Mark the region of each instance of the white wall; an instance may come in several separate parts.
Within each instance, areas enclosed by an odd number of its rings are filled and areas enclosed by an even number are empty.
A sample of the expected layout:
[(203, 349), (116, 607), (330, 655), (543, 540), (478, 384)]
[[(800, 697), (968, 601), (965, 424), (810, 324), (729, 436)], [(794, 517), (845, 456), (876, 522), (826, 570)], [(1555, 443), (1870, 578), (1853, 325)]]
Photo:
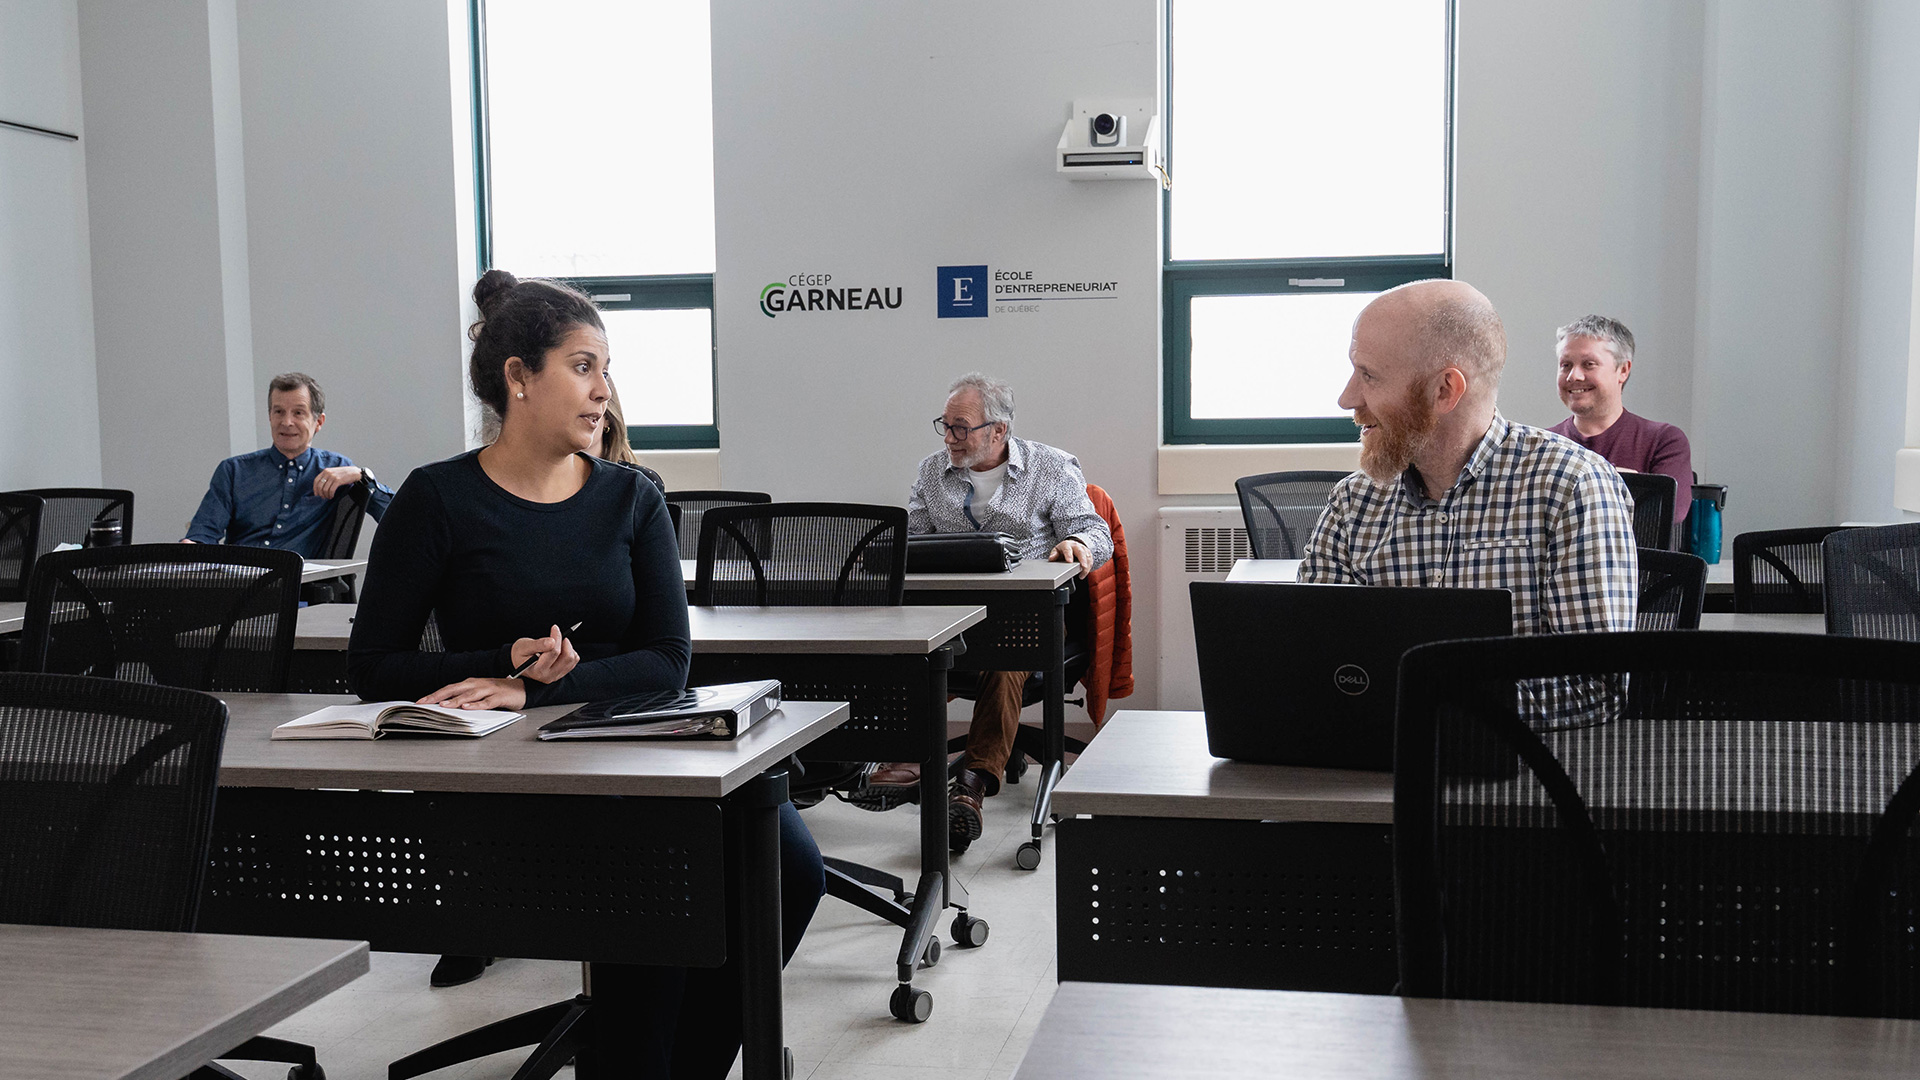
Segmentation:
[(83, 135), (80, 143), (0, 128), (0, 387), (0, 490), (47, 486), (98, 486), (101, 468), (87, 211), (86, 156), (90, 139), (82, 121), (78, 17), (75, 0), (7, 0), (0, 32), (0, 119)]
[(1920, 6), (1905, 0), (1869, 0), (1857, 21), (1854, 54), (1853, 179), (1850, 187), (1846, 329), (1850, 361), (1839, 402), (1838, 519), (1893, 522), (1907, 516), (1893, 507), (1893, 458), (1903, 441), (1915, 259), (1916, 156), (1920, 154), (1920, 64)]
[(454, 154), (448, 17), (445, 3), (333, 0), (321, 5), (263, 2), (241, 3), (238, 23), (254, 360), (249, 376), (259, 402), (248, 436), (259, 447), (270, 442), (264, 411), (265, 386), (275, 374), (297, 369), (315, 377), (327, 392), (328, 419), (315, 444), (347, 454), (395, 487), (418, 465), (461, 452), (462, 296), (472, 274), (459, 256), (457, 191), (471, 188), (471, 173), (459, 174)]
[(246, 447), (252, 417), (242, 406), (250, 396), (251, 346), (246, 334), (244, 242), (231, 235), (244, 221), (243, 193), (234, 181), (239, 102), (232, 91), (232, 0), (84, 0), (79, 7), (80, 66), (88, 139), (87, 181), (103, 480), (136, 491), (136, 540), (175, 540), (182, 534), (216, 461)]
[(1554, 329), (1590, 312), (1618, 317), (1634, 331), (1639, 348), (1627, 401), (1636, 412), (1685, 425), (1691, 414), (1701, 61), (1704, 11), (1698, 0), (1461, 0), (1458, 21), (1456, 233), (1456, 275), (1482, 289), (1499, 309), (1509, 334), (1510, 354), (1501, 392), (1501, 407), (1512, 420), (1546, 426), (1565, 418), (1554, 385)]
[[(1155, 97), (1158, 19), (1154, 0), (876, 5), (860, 0), (791, 5), (715, 0), (713, 19), (717, 241), (716, 303), (723, 478), (728, 486), (772, 491), (784, 498), (832, 498), (904, 505), (917, 462), (941, 446), (931, 426), (954, 376), (977, 367), (1011, 381), (1017, 397), (1016, 433), (1077, 453), (1090, 481), (1110, 491), (1129, 531), (1135, 590), (1134, 639), (1141, 702), (1152, 702), (1156, 620), (1153, 470), (1158, 431), (1159, 267), (1158, 188), (1150, 181), (1074, 182), (1055, 174), (1050, 157), (1075, 97)], [(935, 318), (936, 267), (976, 263), (1054, 278), (1119, 281), (1120, 301), (1045, 302), (1037, 312), (964, 319)], [(904, 288), (898, 311), (762, 314), (758, 301), (762, 286), (798, 273), (829, 273), (840, 284)]]

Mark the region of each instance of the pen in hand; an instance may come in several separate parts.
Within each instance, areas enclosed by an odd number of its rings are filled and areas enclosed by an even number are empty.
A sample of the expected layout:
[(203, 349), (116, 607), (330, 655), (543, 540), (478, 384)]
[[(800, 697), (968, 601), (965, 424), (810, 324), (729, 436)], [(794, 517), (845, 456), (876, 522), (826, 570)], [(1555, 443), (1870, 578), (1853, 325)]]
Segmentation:
[[(513, 670), (507, 678), (517, 678), (521, 676), (547, 654), (541, 652), (537, 652)], [(575, 632), (584, 621), (583, 619), (567, 629), (566, 633)]]

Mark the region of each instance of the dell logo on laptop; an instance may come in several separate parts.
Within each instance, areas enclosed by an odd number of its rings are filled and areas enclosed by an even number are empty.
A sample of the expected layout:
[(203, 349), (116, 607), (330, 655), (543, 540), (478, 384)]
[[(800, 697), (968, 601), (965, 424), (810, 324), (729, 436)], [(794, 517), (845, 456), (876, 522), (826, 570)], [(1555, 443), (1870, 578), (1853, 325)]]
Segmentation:
[(1354, 664), (1344, 664), (1334, 672), (1334, 681), (1337, 689), (1348, 695), (1357, 696), (1366, 692), (1370, 685), (1370, 677), (1364, 669)]

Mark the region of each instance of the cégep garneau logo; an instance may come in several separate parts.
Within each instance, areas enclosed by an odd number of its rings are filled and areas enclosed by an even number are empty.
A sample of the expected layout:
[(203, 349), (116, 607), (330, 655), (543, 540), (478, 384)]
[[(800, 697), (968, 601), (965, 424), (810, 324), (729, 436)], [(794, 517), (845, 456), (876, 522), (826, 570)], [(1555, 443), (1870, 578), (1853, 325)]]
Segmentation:
[(759, 297), (760, 309), (769, 319), (788, 312), (887, 310), (900, 308), (903, 297), (903, 287), (831, 286), (833, 275), (825, 273), (797, 273), (782, 281), (770, 283), (763, 287)]

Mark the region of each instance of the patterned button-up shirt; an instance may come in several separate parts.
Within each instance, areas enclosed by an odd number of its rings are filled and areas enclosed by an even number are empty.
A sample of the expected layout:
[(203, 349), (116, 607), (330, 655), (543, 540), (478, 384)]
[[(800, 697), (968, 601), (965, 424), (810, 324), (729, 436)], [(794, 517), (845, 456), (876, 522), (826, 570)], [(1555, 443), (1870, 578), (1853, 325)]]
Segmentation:
[(1601, 457), (1543, 429), (1513, 423), (1496, 414), (1489, 429), (1468, 460), (1458, 480), (1438, 501), (1426, 495), (1413, 469), (1386, 485), (1358, 472), (1337, 484), (1309, 540), (1298, 581), (1396, 586), (1494, 587), (1513, 590), (1513, 632), (1527, 634), (1634, 629), (1638, 575), (1630, 496), (1616, 470)]
[(1090, 549), (1095, 568), (1105, 563), (1113, 553), (1111, 534), (1087, 496), (1085, 478), (1075, 457), (1045, 444), (1008, 437), (1008, 472), (1003, 484), (984, 505), (973, 501), (973, 488), (965, 469), (952, 467), (947, 452), (934, 453), (921, 462), (908, 504), (910, 534), (983, 531), (1007, 533), (1022, 544), (1022, 558), (1043, 561), (1058, 543), (1070, 537), (1078, 538)]
[[(311, 558), (320, 554), (312, 549), (324, 539), (333, 501), (316, 496), (312, 488), (319, 473), (328, 468), (354, 465), (346, 456), (310, 446), (292, 460), (272, 447), (223, 460), (216, 468), (208, 490), (190, 524), (186, 537), (200, 543), (219, 543), (289, 549)], [(376, 482), (369, 493), (367, 513), (378, 522), (393, 498), (393, 490)]]

